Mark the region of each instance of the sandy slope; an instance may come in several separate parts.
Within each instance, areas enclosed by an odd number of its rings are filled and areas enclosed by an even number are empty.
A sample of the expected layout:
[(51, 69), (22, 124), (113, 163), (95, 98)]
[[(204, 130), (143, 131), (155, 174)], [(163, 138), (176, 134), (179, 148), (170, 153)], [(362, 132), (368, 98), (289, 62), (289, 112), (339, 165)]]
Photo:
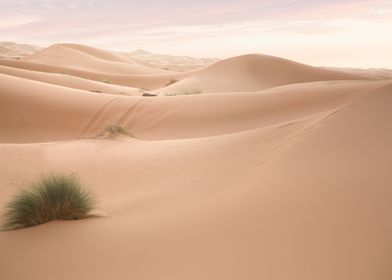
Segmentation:
[(136, 50), (130, 53), (123, 53), (125, 56), (137, 59), (138, 61), (142, 61), (154, 67), (168, 70), (179, 71), (189, 71), (194, 70), (205, 67), (214, 63), (220, 59), (212, 58), (200, 58), (185, 56), (180, 56), (166, 55), (153, 53), (143, 50)]
[(212, 65), (205, 69), (191, 75), (180, 81), (162, 89), (156, 91), (164, 94), (180, 94), (196, 92), (216, 92), (239, 91), (253, 91), (289, 84), (317, 81), (336, 80), (346, 80), (363, 79), (365, 78), (352, 74), (313, 67), (284, 59), (271, 56), (255, 54), (253, 54), (236, 57), (220, 61)]
[(4, 66), (0, 66), (0, 73), (3, 74), (10, 75), (23, 78), (30, 80), (38, 81), (50, 84), (89, 91), (113, 94), (132, 95), (141, 95), (140, 89), (116, 85), (81, 78), (65, 74), (51, 73), (27, 70)]
[[(218, 61), (220, 59), (212, 58), (203, 58), (186, 56), (182, 56), (158, 54), (139, 49), (131, 52), (122, 52), (118, 53), (114, 52), (110, 52), (82, 45), (74, 44), (55, 44), (59, 46), (70, 48), (78, 49), (98, 58), (102, 58), (116, 62), (136, 63), (145, 65), (160, 69), (176, 71), (189, 71), (204, 67)], [(17, 59), (24, 58), (44, 49), (45, 48), (26, 44), (21, 44), (13, 42), (0, 42), (0, 58)]]
[[(117, 140), (84, 140), (46, 144), (2, 145), (4, 171), (8, 174), (2, 185), (4, 196), (10, 195), (17, 184), (25, 182), (46, 170), (62, 170), (81, 173), (84, 179), (101, 198), (101, 207), (110, 217), (76, 222), (57, 222), (25, 230), (1, 233), (0, 240), (4, 245), (1, 260), (9, 265), (3, 271), (4, 277), (14, 279), (32, 278), (83, 279), (131, 278), (144, 279), (198, 279), (202, 278), (233, 279), (244, 277), (251, 279), (286, 279), (292, 277), (299, 279), (374, 279), (389, 279), (391, 272), (388, 266), (392, 230), (389, 182), (392, 178), (386, 167), (391, 164), (391, 154), (383, 149), (392, 139), (389, 127), (374, 128), (376, 124), (389, 125), (381, 120), (385, 117), (390, 118), (390, 111), (385, 105), (389, 98), (389, 91), (364, 97), (340, 110), (312, 116), (290, 125), (278, 126), (241, 133), (207, 138), (150, 142), (121, 138)], [(365, 151), (369, 159), (368, 163), (359, 162), (353, 155)], [(332, 150), (328, 149), (331, 133), (337, 138)], [(26, 272), (19, 269), (21, 253), (25, 261)], [(359, 113), (364, 115), (361, 125), (355, 125)], [(43, 272), (40, 262), (51, 266)], [(22, 155), (23, 161), (8, 160)], [(366, 142), (356, 140), (366, 136)], [(73, 257), (78, 247), (78, 256)]]
[[(392, 245), (392, 192), (391, 188), (392, 140), (392, 80), (361, 80), (356, 76), (323, 70), (275, 58), (249, 56), (223, 61), (205, 69), (184, 74), (182, 83), (188, 82), (190, 77), (199, 78), (197, 82), (221, 93), (178, 96), (141, 97), (91, 93), (72, 87), (71, 79), (55, 86), (56, 75), (1, 67), (6, 74), (0, 74), (0, 215), (4, 205), (17, 190), (40, 174), (49, 171), (75, 172), (100, 199), (99, 212), (103, 217), (71, 222), (56, 222), (17, 231), (0, 232), (0, 279), (214, 279), (389, 280), (392, 276), (390, 261)], [(135, 137), (119, 137), (112, 139), (95, 137), (109, 121), (126, 127)], [(165, 75), (157, 74), (144, 77), (146, 83), (154, 84)], [(34, 62), (18, 62), (18, 66), (39, 66), (38, 60)], [(237, 85), (250, 92), (234, 92)], [(263, 67), (266, 58), (270, 63), (267, 71)]]
[(109, 123), (118, 123), (128, 128), (136, 137), (149, 140), (200, 137), (204, 137), (241, 131), (293, 120), (312, 114), (335, 108), (349, 101), (351, 97), (384, 85), (386, 81), (361, 81), (301, 84), (272, 89), (256, 93), (242, 94), (226, 94), (223, 99), (219, 94), (151, 98), (139, 97), (126, 97), (95, 94), (0, 74), (0, 89), (8, 94), (0, 95), (0, 100), (3, 108), (0, 112), (0, 142), (42, 142), (73, 139), (79, 137), (89, 137), (99, 134), (103, 127)]
[(41, 49), (40, 47), (35, 46), (27, 44), (19, 44), (12, 42), (0, 42), (0, 58), (19, 59), (33, 54)]
[[(56, 45), (42, 51), (44, 56), (40, 61), (41, 53), (26, 58), (22, 61), (6, 60), (0, 60), (0, 65), (36, 71), (62, 73), (79, 77), (92, 79), (98, 81), (104, 81), (120, 85), (151, 90), (160, 95), (172, 95), (219, 92), (255, 91), (288, 84), (318, 81), (343, 80), (351, 80), (364, 79), (363, 77), (352, 74), (313, 67), (276, 57), (261, 55), (246, 55), (220, 61), (206, 68), (194, 71), (177, 73), (151, 73), (143, 75), (137, 70), (127, 68), (125, 72), (118, 71), (110, 72), (111, 68), (101, 62), (118, 63), (102, 59), (109, 59), (103, 55), (101, 59), (89, 53)], [(52, 47), (56, 51), (61, 53), (61, 59), (71, 62), (67, 63), (56, 62), (57, 56), (53, 54)], [(134, 67), (134, 64), (122, 63), (128, 66)], [(90, 64), (94, 66), (85, 67)]]
[(37, 62), (55, 66), (60, 65), (63, 67), (74, 68), (82, 70), (92, 71), (104, 73), (119, 74), (150, 74), (166, 72), (166, 71), (148, 66), (135, 60), (121, 55), (106, 51), (89, 47), (73, 44), (57, 44), (40, 51), (30, 56), (24, 58), (21, 60), (32, 62)]
[(361, 76), (365, 78), (378, 79), (383, 80), (388, 79), (392, 79), (392, 71), (391, 69), (373, 68), (367, 69), (347, 68), (343, 68), (335, 67), (337, 68), (330, 67), (326, 68), (332, 70), (337, 71), (341, 71), (356, 75)]
[(153, 74), (149, 75), (129, 74), (120, 74), (104, 73), (93, 71), (81, 70), (76, 68), (70, 68), (33, 62), (16, 60), (0, 59), (0, 65), (15, 68), (50, 73), (64, 74), (102, 82), (136, 88), (155, 89), (162, 87), (169, 83), (173, 79), (184, 74), (173, 73), (171, 74)]
[(148, 66), (147, 64), (119, 54), (90, 47), (72, 44), (57, 44), (19, 60), (0, 59), (0, 65), (27, 70), (51, 73), (65, 74), (91, 80), (130, 87), (148, 89), (153, 89), (161, 87), (165, 85), (171, 80), (176, 73)]

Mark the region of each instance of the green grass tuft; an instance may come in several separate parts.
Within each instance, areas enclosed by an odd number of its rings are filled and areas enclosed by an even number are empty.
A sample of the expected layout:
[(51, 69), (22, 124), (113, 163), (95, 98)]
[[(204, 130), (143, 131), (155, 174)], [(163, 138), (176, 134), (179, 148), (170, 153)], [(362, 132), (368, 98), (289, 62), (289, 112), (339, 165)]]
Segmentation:
[(3, 225), (3, 230), (9, 230), (34, 226), (39, 225), (54, 220), (73, 220), (87, 218), (90, 211), (95, 207), (95, 199), (90, 193), (83, 189), (79, 179), (74, 175), (66, 175), (59, 173), (53, 173), (42, 177), (36, 182), (31, 184), (30, 188), (22, 190), (8, 203), (4, 217), (5, 221)]

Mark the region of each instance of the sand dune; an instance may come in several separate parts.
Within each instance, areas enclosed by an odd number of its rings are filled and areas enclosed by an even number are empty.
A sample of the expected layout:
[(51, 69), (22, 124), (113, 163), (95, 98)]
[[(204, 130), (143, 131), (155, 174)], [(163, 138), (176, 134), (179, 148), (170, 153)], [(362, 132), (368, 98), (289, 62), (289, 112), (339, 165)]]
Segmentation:
[(51, 73), (65, 74), (91, 80), (130, 87), (149, 89), (156, 89), (166, 85), (172, 80), (180, 74), (164, 74), (142, 75), (130, 75), (120, 74), (102, 73), (94, 71), (90, 71), (64, 67), (60, 66), (55, 66), (39, 63), (27, 61), (0, 59), (0, 65), (27, 70)]
[(57, 44), (40, 51), (30, 56), (23, 58), (24, 61), (35, 62), (55, 66), (60, 65), (63, 67), (103, 73), (120, 74), (151, 74), (168, 72), (164, 70), (150, 67), (133, 59), (117, 54), (102, 50), (84, 46), (72, 44)]
[[(355, 154), (373, 148), (373, 144), (387, 144), (392, 139), (388, 129), (382, 129), (375, 137), (367, 135), (381, 120), (377, 111), (372, 122), (362, 121), (362, 125), (347, 131), (347, 125), (355, 123), (357, 113), (369, 113), (361, 107), (370, 101), (378, 112), (378, 104), (385, 104), (385, 94), (372, 97), (366, 96), (329, 116), (321, 115), (290, 125), (221, 137), (151, 142), (123, 139), (113, 141), (93, 140), (22, 146), (4, 145), (2, 154), (11, 159), (23, 151), (24, 159), (17, 167), (28, 170), (28, 176), (20, 177), (12, 163), (6, 165), (10, 180), (15, 183), (34, 178), (36, 172), (55, 169), (80, 172), (102, 199), (102, 206), (112, 218), (89, 220), (71, 223), (57, 222), (13, 233), (7, 232), (0, 235), (9, 264), (16, 263), (22, 247), (30, 275), (43, 275), (38, 263), (44, 262), (52, 264), (50, 269), (45, 269), (45, 275), (49, 278), (59, 274), (58, 279), (81, 278), (105, 279), (110, 276), (120, 278), (125, 275), (140, 279), (150, 279), (156, 275), (166, 279), (198, 279), (213, 276), (218, 278), (237, 279), (241, 274), (250, 278), (256, 276), (283, 279), (294, 274), (303, 279), (367, 279), (376, 274), (391, 276), (383, 265), (389, 258), (384, 246), (391, 242), (390, 204), (387, 184), (371, 185), (372, 181), (361, 181), (363, 177), (355, 179), (350, 176), (359, 166), (369, 179), (376, 177), (391, 181), (384, 164), (390, 164), (390, 156), (379, 145), (370, 163), (360, 163), (346, 152)], [(339, 126), (346, 133), (335, 142), (343, 141), (343, 145), (332, 153), (327, 150), (319, 155), (330, 143), (330, 132), (339, 132)], [(315, 163), (310, 176), (308, 165), (319, 161), (319, 156), (328, 160), (321, 163), (325, 173), (323, 185), (319, 182), (320, 171)], [(12, 265), (6, 267), (2, 275), (23, 278), (26, 274)], [(367, 140), (352, 146), (354, 139), (365, 136)], [(282, 170), (293, 180), (289, 185), (282, 176)], [(74, 245), (81, 250), (77, 258), (70, 258), (74, 253)], [(60, 264), (66, 261), (75, 269), (70, 270)], [(40, 165), (40, 169), (30, 169), (32, 162)], [(61, 252), (54, 262), (51, 256), (56, 252)], [(112, 255), (115, 261), (108, 261), (106, 255)], [(389, 117), (389, 109), (381, 114)], [(104, 154), (96, 154), (100, 150), (104, 150)], [(109, 160), (101, 162), (102, 157)]]
[(92, 79), (98, 81), (104, 81), (120, 85), (151, 90), (160, 95), (173, 95), (221, 92), (255, 91), (288, 84), (318, 81), (339, 80), (351, 80), (364, 79), (363, 77), (347, 73), (312, 67), (294, 62), (270, 56), (254, 55), (247, 55), (220, 61), (207, 68), (194, 71), (178, 73), (150, 73), (150, 75), (141, 75), (135, 70), (127, 69), (127, 74), (105, 72), (111, 68), (105, 68), (102, 73), (99, 66), (85, 67), (85, 56), (89, 56), (89, 64), (94, 65), (101, 65), (96, 62), (96, 58), (73, 49), (64, 47), (67, 50), (75, 51), (77, 54), (69, 54), (60, 46), (56, 45), (43, 51), (45, 60), (48, 52), (50, 61), (56, 60), (56, 56), (52, 54), (51, 48), (60, 49), (68, 60), (75, 56), (76, 61), (72, 62), (75, 66), (68, 64), (62, 64), (54, 61), (49, 64), (43, 64), (39, 61), (40, 53), (37, 54), (38, 58), (26, 58), (22, 61), (0, 60), (0, 65), (37, 71), (61, 73), (65, 73), (79, 77)]
[(41, 49), (40, 47), (35, 46), (27, 44), (19, 44), (12, 42), (0, 42), (0, 58), (15, 59), (19, 59), (33, 54)]
[(26, 70), (19, 68), (15, 68), (4, 66), (0, 66), (0, 73), (3, 74), (10, 75), (23, 78), (30, 80), (40, 81), (46, 83), (72, 88), (95, 92), (114, 94), (129, 95), (141, 95), (140, 89), (116, 85), (81, 78), (64, 74), (42, 72), (36, 71)]
[(373, 68), (367, 69), (347, 68), (329, 67), (326, 69), (328, 69), (336, 71), (341, 71), (356, 75), (361, 76), (365, 78), (385, 80), (386, 79), (392, 79), (392, 70), (388, 69)]
[[(53, 171), (77, 173), (99, 200), (99, 217), (76, 221), (57, 221), (26, 229), (0, 232), (0, 279), (172, 279), (222, 279), (381, 280), (391, 280), (390, 257), (392, 242), (391, 196), (392, 134), (391, 120), (392, 80), (362, 78), (357, 75), (313, 67), (270, 56), (247, 55), (218, 62), (206, 68), (182, 73), (120, 74), (134, 67), (151, 68), (123, 56), (84, 46), (63, 44), (21, 60), (0, 60), (0, 216), (4, 211), (4, 206), (17, 191), (40, 174)], [(99, 135), (108, 123), (123, 125), (133, 136), (103, 137)], [(147, 86), (162, 96), (152, 97), (117, 95), (124, 90), (131, 95), (137, 90), (115, 84)], [(183, 94), (193, 88), (209, 94)], [(71, 59), (66, 61), (55, 62), (60, 53)], [(89, 92), (91, 86), (109, 94)], [(113, 84), (98, 82), (100, 78), (109, 78)], [(165, 86), (173, 78), (179, 82)]]
[[(139, 49), (131, 52), (111, 52), (87, 46), (76, 44), (55, 44), (58, 46), (79, 50), (97, 58), (116, 62), (120, 62), (141, 64), (155, 68), (174, 71), (188, 71), (193, 70), (207, 66), (219, 60), (215, 58), (204, 58), (185, 56), (168, 55), (152, 53), (151, 52)], [(20, 44), (13, 42), (0, 42), (0, 58), (19, 59), (35, 54), (45, 48), (26, 44)], [(38, 55), (38, 54), (32, 58), (35, 59)]]
[[(333, 83), (317, 83), (283, 87), (246, 95), (233, 93), (225, 95), (224, 100), (218, 95), (200, 95), (160, 98), (104, 96), (13, 77), (6, 75), (0, 75), (1, 85), (1, 90), (5, 92), (1, 97), (4, 108), (1, 112), (2, 127), (2, 142), (42, 142), (71, 139), (77, 137), (90, 137), (98, 134), (108, 122), (118, 123), (128, 128), (136, 137), (149, 140), (202, 137), (230, 133), (286, 122), (321, 112), (337, 108), (350, 100), (354, 96), (383, 86), (390, 81), (360, 81)], [(23, 123), (13, 117), (17, 113), (19, 118), (26, 119)]]
[(220, 61), (205, 69), (188, 76), (180, 81), (162, 89), (156, 91), (164, 94), (180, 94), (198, 92), (216, 92), (239, 91), (254, 91), (283, 85), (297, 83), (332, 80), (351, 80), (364, 79), (363, 77), (347, 73), (313, 67), (276, 57), (256, 54), (251, 54)]
[(142, 61), (156, 68), (158, 68), (175, 71), (180, 71), (182, 72), (194, 70), (208, 66), (218, 61), (220, 59), (212, 58), (199, 58), (187, 56), (182, 56), (166, 55), (153, 53), (143, 50), (136, 50), (129, 53), (123, 53), (125, 56), (137, 59), (138, 61)]

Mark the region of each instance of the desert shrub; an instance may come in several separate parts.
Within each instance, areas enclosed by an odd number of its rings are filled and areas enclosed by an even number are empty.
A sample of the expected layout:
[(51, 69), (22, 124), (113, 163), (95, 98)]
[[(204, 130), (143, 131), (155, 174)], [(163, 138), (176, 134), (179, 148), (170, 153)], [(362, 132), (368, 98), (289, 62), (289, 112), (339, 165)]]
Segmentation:
[(141, 95), (144, 97), (155, 97), (158, 95), (156, 94), (151, 93), (145, 92)]
[(170, 96), (185, 95), (191, 95), (200, 94), (203, 92), (200, 90), (196, 90), (198, 89), (190, 91), (185, 91), (178, 93), (165, 93), (165, 96)]
[(120, 125), (111, 123), (107, 125), (106, 125), (103, 131), (99, 136), (105, 136), (114, 137), (118, 135), (123, 135), (132, 136), (130, 132), (127, 129)]
[(66, 175), (59, 173), (54, 173), (40, 177), (38, 181), (33, 183), (26, 189), (21, 190), (8, 204), (4, 216), (3, 230), (8, 230), (29, 227), (39, 225), (54, 220), (74, 220), (88, 217), (89, 213), (94, 207), (95, 203), (95, 199), (88, 191), (84, 190), (78, 178), (74, 175)]
[(111, 84), (111, 81), (106, 79), (103, 79), (102, 82), (104, 83)]

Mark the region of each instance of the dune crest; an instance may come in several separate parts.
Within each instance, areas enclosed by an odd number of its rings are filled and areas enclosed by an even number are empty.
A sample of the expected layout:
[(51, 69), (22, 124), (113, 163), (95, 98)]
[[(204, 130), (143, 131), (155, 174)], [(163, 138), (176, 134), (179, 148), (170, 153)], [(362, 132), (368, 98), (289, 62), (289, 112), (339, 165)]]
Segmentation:
[(22, 59), (22, 60), (32, 62), (38, 62), (44, 64), (55, 66), (58, 65), (62, 65), (62, 67), (74, 68), (82, 70), (99, 72), (103, 73), (120, 74), (148, 74), (161, 73), (165, 72), (164, 70), (151, 67), (135, 60), (121, 55), (98, 49), (80, 45), (72, 44), (57, 44), (50, 47)]
[(225, 92), (248, 91), (255, 91), (289, 84), (320, 81), (345, 80), (355, 80), (364, 79), (363, 77), (352, 74), (336, 71), (313, 67), (284, 59), (267, 55), (253, 54), (249, 54), (228, 59), (217, 62), (207, 68), (194, 73), (185, 78), (180, 81), (162, 89), (156, 91), (160, 93), (171, 93), (180, 94), (183, 92), (192, 92), (192, 90), (199, 92)]

